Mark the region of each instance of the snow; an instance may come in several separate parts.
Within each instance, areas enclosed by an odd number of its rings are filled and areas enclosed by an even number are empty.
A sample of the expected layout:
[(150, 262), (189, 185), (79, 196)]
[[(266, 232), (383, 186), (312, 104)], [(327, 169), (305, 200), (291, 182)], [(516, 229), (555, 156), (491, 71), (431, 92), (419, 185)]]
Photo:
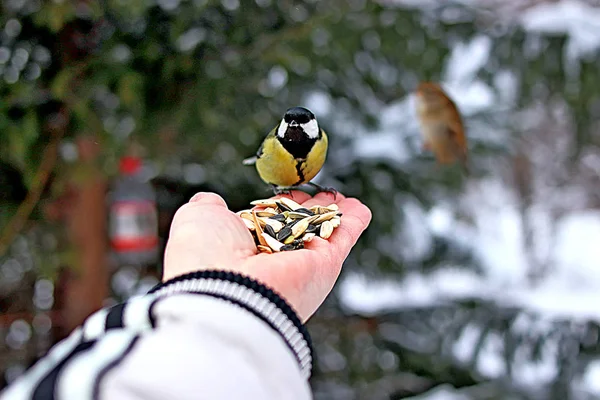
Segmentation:
[(470, 362), (474, 355), (476, 343), (482, 333), (482, 328), (473, 324), (465, 326), (465, 327), (461, 335), (458, 340), (454, 343), (453, 348), (453, 354), (456, 359), (462, 363), (466, 363)]
[(385, 310), (410, 307), (427, 306), (444, 302), (448, 299), (458, 299), (464, 297), (470, 297), (476, 294), (485, 295), (482, 291), (482, 279), (471, 271), (460, 269), (456, 267), (449, 266), (445, 268), (441, 268), (426, 276), (419, 273), (410, 273), (400, 282), (394, 282), (385, 280), (379, 281), (370, 280), (359, 274), (348, 274), (339, 284), (338, 289), (343, 305), (353, 312), (365, 315), (373, 315)]
[(501, 378), (506, 372), (503, 352), (504, 350), (504, 346), (502, 338), (497, 333), (489, 333), (486, 337), (479, 354), (476, 363), (478, 372), (489, 378)]
[[(455, 45), (445, 67), (446, 74), (444, 80), (460, 83), (468, 83), (477, 72), (486, 64), (492, 49), (492, 41), (490, 37), (483, 35), (476, 35), (467, 43), (459, 43)], [(465, 63), (468, 58), (469, 62)]]
[[(508, 307), (516, 306), (536, 316), (535, 321), (521, 314), (511, 328), (527, 332), (548, 332), (553, 329), (552, 320), (600, 321), (600, 221), (600, 210), (580, 210), (581, 192), (555, 188), (540, 180), (547, 200), (534, 204), (524, 217), (511, 187), (499, 175), (469, 183), (454, 204), (440, 201), (429, 210), (423, 210), (417, 203), (409, 201), (401, 208), (406, 225), (399, 238), (409, 237), (399, 254), (414, 260), (426, 254), (433, 235), (446, 236), (472, 248), (483, 269), (481, 274), (452, 265), (445, 265), (426, 276), (414, 271), (410, 272), (400, 281), (379, 281), (367, 278), (357, 273), (347, 273), (338, 286), (341, 302), (349, 311), (366, 315), (390, 310), (442, 304), (452, 300), (476, 297), (487, 299)], [(509, 70), (499, 71), (490, 84), (479, 79), (478, 74), (485, 66), (492, 47), (490, 38), (479, 34), (468, 42), (457, 43), (447, 59), (441, 84), (457, 104), (465, 118), (511, 105), (517, 100), (519, 79)], [(526, 31), (568, 35), (567, 52), (571, 63), (600, 48), (600, 9), (590, 7), (580, 2), (570, 0), (553, 3), (542, 3), (522, 13), (520, 20)], [(387, 159), (399, 165), (413, 156), (406, 142), (418, 136), (413, 97), (409, 95), (382, 109), (380, 130), (364, 135), (357, 135), (354, 140), (354, 149), (359, 159)], [(557, 374), (557, 343), (548, 339), (539, 361), (529, 363), (525, 354), (518, 354), (512, 376), (518, 384), (537, 385), (551, 381)], [(478, 371), (484, 376), (499, 377), (505, 374), (502, 338), (491, 335), (486, 340), (476, 362)], [(454, 346), (453, 354), (459, 362), (469, 360), (480, 332), (477, 326), (468, 326)], [(580, 383), (583, 390), (600, 395), (600, 360), (589, 365)], [(527, 279), (531, 262), (549, 266), (547, 274), (534, 285)], [(558, 218), (552, 213), (552, 207), (559, 203), (550, 200), (553, 195), (562, 204), (573, 204), (573, 210)], [(531, 247), (525, 246), (523, 218), (530, 223), (533, 233)], [(497, 137), (502, 134), (491, 129), (480, 139)], [(403, 5), (422, 6), (422, 1), (401, 1)], [(439, 399), (454, 397), (440, 390)], [(469, 222), (460, 219), (459, 214), (469, 214)], [(432, 394), (427, 399), (438, 398)]]
[(568, 0), (555, 3), (543, 3), (524, 12), (520, 19), (523, 26), (527, 31), (554, 34), (566, 34), (568, 38), (566, 53), (571, 60), (587, 56), (600, 49), (600, 9), (576, 0)]
[(584, 387), (583, 388), (593, 393), (600, 393), (600, 360), (596, 361), (592, 361), (588, 366), (580, 384)]
[(399, 163), (406, 162), (412, 158), (412, 154), (406, 145), (399, 136), (397, 131), (390, 131), (386, 132), (365, 135), (361, 137), (356, 138), (353, 144), (353, 154), (362, 159), (367, 159), (386, 160), (393, 163)]

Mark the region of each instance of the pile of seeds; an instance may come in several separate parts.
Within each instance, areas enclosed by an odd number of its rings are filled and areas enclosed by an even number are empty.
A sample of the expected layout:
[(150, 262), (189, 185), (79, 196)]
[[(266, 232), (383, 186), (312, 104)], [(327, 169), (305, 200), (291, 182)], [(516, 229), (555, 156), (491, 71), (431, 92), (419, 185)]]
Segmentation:
[(310, 242), (316, 235), (326, 240), (330, 237), (334, 229), (340, 226), (342, 214), (336, 203), (328, 206), (313, 206), (309, 208), (305, 208), (291, 199), (283, 197), (276, 199), (264, 199), (251, 202), (257, 208), (240, 211), (236, 213), (246, 225), (253, 235), (259, 252), (269, 253), (302, 249), (305, 243)]

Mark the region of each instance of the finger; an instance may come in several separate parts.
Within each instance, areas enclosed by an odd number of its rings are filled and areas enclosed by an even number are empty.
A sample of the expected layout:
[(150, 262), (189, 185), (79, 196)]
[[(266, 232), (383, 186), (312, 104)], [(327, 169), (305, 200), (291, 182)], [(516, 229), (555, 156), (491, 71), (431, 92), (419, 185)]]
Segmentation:
[(225, 208), (228, 208), (226, 203), (224, 199), (216, 193), (206, 192), (198, 192), (190, 199), (189, 203), (193, 203), (197, 204), (221, 206)]
[(275, 196), (274, 198), (278, 198), (285, 197), (294, 201), (300, 204), (302, 204), (312, 198), (309, 194), (299, 190), (293, 190), (289, 195), (287, 194), (280, 194)]
[(340, 226), (336, 228), (329, 239), (329, 250), (332, 254), (331, 255), (335, 260), (342, 261), (347, 257), (351, 250), (358, 240), (361, 235), (368, 226), (371, 220), (372, 216), (370, 209), (355, 198), (349, 198), (342, 201), (338, 204), (342, 213), (341, 222)]
[(331, 193), (327, 192), (321, 192), (317, 194), (312, 198), (303, 203), (301, 203), (304, 207), (308, 208), (315, 205), (326, 206), (330, 205), (334, 203), (339, 203), (345, 199), (344, 195), (338, 192), (335, 199)]

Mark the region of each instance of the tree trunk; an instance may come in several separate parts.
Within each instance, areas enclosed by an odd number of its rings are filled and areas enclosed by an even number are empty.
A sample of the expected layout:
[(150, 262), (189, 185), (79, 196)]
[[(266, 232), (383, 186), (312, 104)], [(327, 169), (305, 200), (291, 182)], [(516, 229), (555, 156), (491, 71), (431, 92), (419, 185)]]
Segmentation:
[(70, 244), (77, 255), (77, 265), (73, 265), (70, 273), (65, 274), (63, 307), (61, 311), (62, 333), (66, 335), (79, 325), (91, 314), (103, 306), (103, 302), (108, 294), (108, 280), (109, 274), (108, 267), (106, 229), (107, 222), (105, 199), (107, 184), (104, 175), (93, 163), (100, 146), (92, 138), (85, 138), (78, 143), (80, 159), (89, 169), (84, 182), (75, 183), (76, 194), (72, 208), (67, 214), (67, 227), (69, 235)]

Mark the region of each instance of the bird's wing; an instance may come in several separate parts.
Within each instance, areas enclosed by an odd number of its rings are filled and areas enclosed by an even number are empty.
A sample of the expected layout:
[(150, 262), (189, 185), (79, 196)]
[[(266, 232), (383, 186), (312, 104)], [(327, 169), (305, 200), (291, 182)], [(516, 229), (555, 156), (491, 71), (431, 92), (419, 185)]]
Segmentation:
[(449, 129), (452, 138), (455, 143), (465, 152), (467, 151), (467, 140), (465, 132), (464, 126), (461, 115), (457, 107), (453, 101), (449, 99), (449, 103), (450, 107), (449, 110), (453, 117), (446, 120), (450, 121), (449, 125)]
[(254, 165), (258, 159), (262, 156), (263, 152), (264, 142), (269, 136), (274, 136), (277, 129), (278, 129), (279, 125), (279, 123), (275, 128), (271, 130), (267, 136), (263, 141), (259, 147), (255, 155), (247, 158), (242, 161), (243, 165)]

